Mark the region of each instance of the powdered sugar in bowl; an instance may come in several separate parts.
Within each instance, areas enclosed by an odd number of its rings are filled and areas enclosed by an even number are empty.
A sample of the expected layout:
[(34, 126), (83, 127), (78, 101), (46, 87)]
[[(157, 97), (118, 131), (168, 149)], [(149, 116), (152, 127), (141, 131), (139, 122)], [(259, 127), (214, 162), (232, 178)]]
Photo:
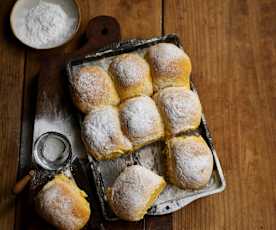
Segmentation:
[(18, 0), (13, 7), (10, 18), (11, 27), (14, 34), (21, 42), (30, 47), (37, 49), (48, 49), (57, 47), (62, 45), (69, 41), (75, 34), (79, 28), (80, 20), (80, 12), (78, 4), (75, 0)]

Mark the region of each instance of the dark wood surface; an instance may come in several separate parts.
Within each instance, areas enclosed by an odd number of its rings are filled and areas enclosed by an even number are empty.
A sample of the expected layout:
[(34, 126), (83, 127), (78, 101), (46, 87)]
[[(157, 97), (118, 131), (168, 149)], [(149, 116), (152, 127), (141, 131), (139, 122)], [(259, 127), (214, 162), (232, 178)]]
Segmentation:
[(0, 6), (0, 64), (1, 68), (0, 83), (0, 224), (0, 230), (21, 229), (30, 229), (25, 217), (31, 212), (26, 205), (26, 193), (16, 199), (10, 194), (17, 177), (25, 173), (30, 163), (33, 124), (37, 83), (37, 74), (43, 57), (72, 51), (80, 46), (85, 26), (90, 19), (98, 15), (110, 15), (116, 17), (121, 25), (123, 39), (136, 37), (143, 38), (174, 32), (180, 36), (183, 44), (193, 63), (193, 79), (197, 86), (207, 119), (226, 178), (227, 187), (225, 192), (196, 201), (174, 214), (160, 217), (148, 217), (136, 224), (119, 222), (105, 225), (105, 229), (150, 229), (154, 230), (207, 229), (276, 229), (276, 153), (276, 22), (276, 0), (223, 1), (215, 0), (206, 1), (194, 0), (148, 0), (112, 0), (81, 0), (82, 23), (78, 36), (66, 46), (48, 51), (35, 51), (21, 45), (13, 36), (9, 27), (9, 13), (15, 0), (6, 0)]

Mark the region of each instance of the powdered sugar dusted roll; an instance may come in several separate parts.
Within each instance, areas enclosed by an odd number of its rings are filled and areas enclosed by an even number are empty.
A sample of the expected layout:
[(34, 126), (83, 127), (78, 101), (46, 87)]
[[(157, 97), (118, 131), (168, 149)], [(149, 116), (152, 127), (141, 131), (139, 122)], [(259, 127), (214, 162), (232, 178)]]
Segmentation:
[(114, 84), (110, 77), (101, 67), (97, 66), (85, 66), (87, 67), (82, 67), (77, 71), (73, 74), (69, 80), (72, 97), (74, 103), (83, 113), (87, 113), (93, 108), (98, 106), (107, 105), (117, 105), (120, 101), (117, 93), (115, 89)]
[(155, 92), (166, 87), (177, 86), (181, 86), (186, 88), (190, 88), (189, 83), (190, 79), (189, 78), (191, 71), (191, 61), (187, 55), (184, 51), (173, 44), (169, 43), (160, 43), (151, 47), (150, 47), (148, 52), (146, 56), (148, 61), (150, 64), (154, 90)]
[(147, 211), (152, 205), (166, 186), (166, 183), (164, 179), (148, 169), (138, 165), (134, 165), (126, 168), (119, 176), (115, 181), (112, 187), (107, 189), (107, 198), (110, 205), (115, 214), (122, 219), (130, 221), (137, 221), (143, 218)]
[(78, 230), (83, 228), (88, 221), (90, 216), (90, 208), (88, 203), (85, 198), (87, 195), (81, 190), (68, 178), (62, 174), (58, 175), (52, 180), (46, 184), (38, 194), (35, 199), (35, 204), (36, 210), (40, 216), (44, 218), (48, 222), (53, 225), (57, 228), (63, 230)]
[(152, 86), (152, 82), (150, 74), (150, 68), (147, 62), (141, 57), (137, 54), (127, 53), (129, 54), (123, 54), (116, 57), (112, 62), (109, 68), (109, 72), (115, 83), (115, 85), (120, 97), (122, 100), (136, 96), (144, 95), (151, 96), (153, 92)]
[(198, 97), (193, 91), (186, 89), (182, 87), (169, 87), (159, 91), (155, 96), (154, 94), (154, 99), (158, 107), (162, 117), (165, 124), (165, 129), (166, 137), (170, 137), (189, 130), (195, 129), (199, 126), (201, 119), (201, 115), (202, 111), (200, 102)]
[(164, 135), (164, 129), (161, 117), (156, 106), (154, 102), (150, 97), (144, 96), (137, 97), (127, 100), (121, 104), (119, 110), (122, 130), (132, 143), (135, 150), (145, 145), (153, 142), (163, 137)]
[(182, 137), (177, 137), (170, 139), (167, 143), (166, 149), (167, 167), (167, 171), (170, 182), (175, 185), (181, 188), (186, 189), (198, 189), (202, 187), (206, 186), (210, 179), (212, 173), (213, 167), (213, 158), (212, 153), (208, 146), (202, 137), (198, 136), (186, 136)]
[(107, 160), (116, 158), (120, 156), (128, 151), (132, 150), (132, 145), (128, 139), (123, 134), (121, 130), (118, 111), (116, 107), (110, 106), (105, 106), (93, 109), (89, 114), (87, 114), (82, 125), (82, 139), (88, 152), (98, 160)]

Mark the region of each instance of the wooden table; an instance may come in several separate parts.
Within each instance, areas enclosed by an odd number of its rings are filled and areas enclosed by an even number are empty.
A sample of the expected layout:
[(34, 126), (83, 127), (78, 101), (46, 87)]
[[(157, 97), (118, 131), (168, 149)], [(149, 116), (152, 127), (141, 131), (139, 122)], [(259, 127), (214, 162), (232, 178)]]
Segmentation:
[[(235, 0), (231, 1), (211, 0), (206, 1), (194, 0), (149, 0), (81, 0), (82, 24), (78, 36), (66, 46), (48, 51), (37, 51), (26, 48), (15, 39), (11, 32), (9, 24), (9, 14), (15, 0), (6, 0), (0, 6), (1, 29), (0, 34), (0, 174), (0, 230), (19, 229), (28, 229), (25, 218), (29, 211), (24, 205), (24, 193), (18, 200), (10, 193), (17, 177), (26, 173), (31, 159), (23, 156), (31, 156), (32, 131), (35, 106), (37, 74), (39, 70), (41, 56), (63, 52), (69, 52), (78, 47), (81, 35), (89, 19), (98, 15), (111, 15), (117, 18), (121, 25), (123, 38), (145, 38), (168, 33), (176, 33), (180, 36), (185, 49), (192, 59), (193, 67), (193, 79), (197, 86), (208, 122), (225, 175), (227, 184), (226, 192), (199, 200), (172, 215), (157, 217), (148, 217), (135, 224), (124, 223), (106, 224), (106, 229), (148, 229), (156, 230), (209, 229), (276, 229), (276, 92), (276, 0)], [(17, 170), (20, 163), (23, 170)]]

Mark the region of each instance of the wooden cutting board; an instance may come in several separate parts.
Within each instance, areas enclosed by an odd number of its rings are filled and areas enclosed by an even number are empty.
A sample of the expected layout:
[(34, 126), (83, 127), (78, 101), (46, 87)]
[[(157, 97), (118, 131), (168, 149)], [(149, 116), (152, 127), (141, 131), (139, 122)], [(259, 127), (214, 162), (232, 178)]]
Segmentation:
[[(77, 155), (81, 160), (81, 166), (84, 170), (84, 174), (78, 173), (77, 183), (88, 193), (91, 205), (91, 220), (86, 229), (107, 229), (103, 226), (114, 225), (114, 223), (103, 223), (97, 197), (92, 180), (92, 175), (88, 172), (91, 170), (80, 138), (80, 130), (77, 117), (78, 111), (76, 111), (71, 101), (67, 86), (67, 76), (65, 72), (65, 65), (70, 59), (84, 56), (121, 39), (120, 27), (116, 19), (106, 16), (99, 16), (89, 21), (86, 31), (87, 42), (83, 47), (70, 54), (61, 54), (57, 56), (48, 57), (42, 60), (40, 73), (38, 78), (37, 99), (36, 111), (34, 125), (33, 142), (43, 133), (51, 131), (55, 131), (63, 134), (68, 138), (71, 143), (73, 155)], [(52, 229), (47, 224), (34, 213), (32, 213), (31, 222), (28, 229)]]

